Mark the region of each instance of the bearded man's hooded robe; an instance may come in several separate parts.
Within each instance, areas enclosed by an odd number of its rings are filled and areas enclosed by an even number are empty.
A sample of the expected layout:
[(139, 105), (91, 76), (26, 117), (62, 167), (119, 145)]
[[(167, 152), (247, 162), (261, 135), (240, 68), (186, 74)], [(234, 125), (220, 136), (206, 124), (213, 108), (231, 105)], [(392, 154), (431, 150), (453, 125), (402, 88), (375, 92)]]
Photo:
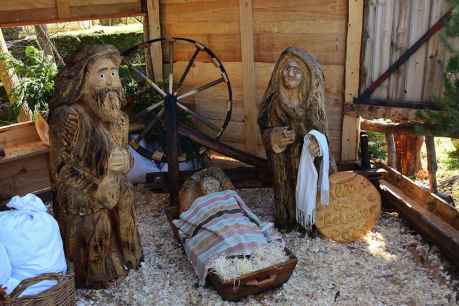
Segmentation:
[[(85, 47), (74, 55), (57, 77), (55, 94), (49, 104), (50, 144), (50, 173), (55, 195), (53, 205), (54, 212), (59, 223), (64, 242), (66, 257), (73, 263), (77, 287), (90, 288), (105, 288), (118, 278), (127, 274), (127, 268), (137, 268), (142, 255), (139, 236), (137, 231), (134, 207), (134, 195), (132, 187), (127, 180), (126, 175), (116, 175), (117, 184), (112, 188), (120, 188), (119, 201), (115, 205), (98, 201), (95, 195), (101, 182), (108, 173), (110, 155), (114, 146), (128, 148), (128, 116), (119, 110), (119, 118), (113, 122), (104, 122), (97, 113), (92, 110), (100, 101), (88, 98), (84, 93), (89, 65), (99, 58), (109, 58), (118, 66), (121, 60), (118, 50), (111, 46), (98, 45)], [(120, 102), (125, 102), (121, 87), (118, 91)]]

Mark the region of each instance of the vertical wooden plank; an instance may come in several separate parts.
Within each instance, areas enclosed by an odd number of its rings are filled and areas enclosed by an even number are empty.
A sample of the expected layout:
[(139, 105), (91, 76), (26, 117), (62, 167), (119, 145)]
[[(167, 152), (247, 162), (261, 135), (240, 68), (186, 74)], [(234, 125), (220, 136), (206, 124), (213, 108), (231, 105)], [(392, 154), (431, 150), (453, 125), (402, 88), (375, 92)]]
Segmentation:
[[(146, 0), (146, 15), (144, 21), (144, 35), (146, 41), (162, 37), (161, 36), (160, 15), (160, 5), (159, 0)], [(161, 81), (163, 78), (163, 67), (162, 50), (161, 43), (154, 43), (147, 51), (147, 71), (149, 75), (153, 74), (154, 81)]]
[(241, 44), (242, 66), (243, 106), (244, 104), (245, 122), (245, 145), (247, 150), (252, 153), (256, 153), (258, 148), (258, 131), (257, 118), (258, 112), (256, 96), (256, 75), (255, 66), (254, 43), (254, 30), (253, 7), (252, 0), (240, 0), (240, 22)]
[(58, 14), (58, 18), (63, 19), (68, 18), (71, 16), (70, 7), (70, 0), (56, 0), (56, 5)]
[[(361, 53), (363, 20), (364, 0), (348, 0), (348, 18), (347, 35), (345, 77), (345, 104), (353, 104), (353, 98), (358, 95), (359, 85), (360, 57)], [(358, 146), (360, 134), (360, 118), (344, 115), (343, 120), (341, 158), (343, 161), (352, 160), (357, 160), (358, 154)]]
[[(394, 0), (378, 0), (377, 15), (380, 18), (376, 25), (377, 30), (376, 41), (379, 45), (375, 49), (375, 58), (378, 62), (375, 68), (375, 75), (373, 75), (373, 80), (375, 80), (389, 68), (391, 57), (391, 43), (392, 29), (394, 18)], [(388, 99), (389, 81), (386, 81), (374, 92), (373, 97), (375, 98)]]
[[(422, 101), (431, 101), (439, 97), (442, 93), (443, 83), (444, 61), (446, 50), (441, 41), (440, 34), (438, 33), (431, 38), (427, 44), (427, 51), (425, 67), (425, 77), (423, 86)], [(432, 0), (430, 19), (430, 26), (434, 25), (443, 15), (446, 11), (445, 0)]]
[(362, 81), (361, 91), (365, 90), (372, 82), (373, 72), (373, 66), (375, 47), (375, 28), (376, 24), (375, 19), (376, 14), (377, 2), (373, 1), (369, 1), (365, 6), (365, 12), (366, 10), (365, 19), (365, 47), (363, 71), (365, 75), (362, 76), (363, 80)]
[[(424, 70), (427, 51), (427, 46), (423, 45), (406, 63), (407, 67), (407, 84), (405, 98), (411, 101), (420, 101), (422, 98), (422, 89), (424, 82)], [(430, 0), (414, 0), (412, 3), (412, 10), (411, 15), (409, 45), (413, 45), (420, 37), (428, 31), (430, 22)]]

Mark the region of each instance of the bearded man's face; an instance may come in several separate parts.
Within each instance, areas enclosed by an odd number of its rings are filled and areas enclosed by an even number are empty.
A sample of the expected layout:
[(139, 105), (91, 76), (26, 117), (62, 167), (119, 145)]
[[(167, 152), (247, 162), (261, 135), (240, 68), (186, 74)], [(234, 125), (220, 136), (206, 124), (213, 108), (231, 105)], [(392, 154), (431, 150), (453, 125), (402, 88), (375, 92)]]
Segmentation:
[(88, 105), (94, 113), (104, 121), (108, 122), (112, 122), (119, 118), (122, 103), (124, 102), (124, 97), (121, 83), (118, 72), (118, 65), (109, 57), (97, 58), (93, 63), (89, 65), (86, 77), (86, 100)]

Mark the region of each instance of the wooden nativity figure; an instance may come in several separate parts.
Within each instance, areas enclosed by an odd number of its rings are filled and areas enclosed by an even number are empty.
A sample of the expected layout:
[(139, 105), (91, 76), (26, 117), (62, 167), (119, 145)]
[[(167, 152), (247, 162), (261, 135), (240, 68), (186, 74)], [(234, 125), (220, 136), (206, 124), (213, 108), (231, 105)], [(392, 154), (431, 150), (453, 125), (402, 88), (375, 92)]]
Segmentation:
[(142, 253), (135, 215), (133, 186), (127, 181), (127, 173), (131, 167), (132, 160), (128, 150), (128, 117), (121, 109), (126, 102), (118, 73), (121, 57), (117, 49), (109, 45), (85, 46), (68, 60), (67, 64), (57, 76), (55, 92), (49, 106), (50, 144), (50, 172), (55, 194), (54, 212), (59, 223), (66, 253), (67, 259), (73, 264), (77, 288), (107, 288), (118, 278), (126, 275), (128, 269), (138, 267), (141, 261)]
[[(315, 58), (303, 50), (295, 48), (287, 48), (281, 55), (276, 64), (260, 107), (258, 122), (271, 169), (273, 173), (273, 180), (275, 211), (275, 225), (282, 230), (291, 230), (295, 228), (297, 223), (296, 216), (296, 189), (298, 172), (304, 139), (304, 136), (314, 129), (328, 137), (327, 127), (328, 123), (325, 108), (324, 79), (322, 68)], [(310, 141), (308, 147), (316, 162), (316, 168), (320, 157), (320, 151), (317, 141)], [(335, 171), (336, 167), (331, 158), (331, 171)]]

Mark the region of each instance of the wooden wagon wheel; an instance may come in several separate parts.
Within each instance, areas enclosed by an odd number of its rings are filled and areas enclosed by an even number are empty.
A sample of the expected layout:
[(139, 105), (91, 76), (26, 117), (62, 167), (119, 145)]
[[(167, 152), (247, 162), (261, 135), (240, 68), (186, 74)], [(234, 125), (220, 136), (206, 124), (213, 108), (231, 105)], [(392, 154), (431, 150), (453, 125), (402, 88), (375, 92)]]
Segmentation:
[[(232, 91), (228, 75), (222, 63), (215, 54), (206, 46), (189, 38), (158, 38), (137, 45), (123, 52), (124, 62), (128, 67), (135, 80), (143, 83), (143, 87), (140, 91), (149, 91), (159, 96), (159, 101), (150, 105), (131, 118), (133, 123), (143, 120), (143, 124), (137, 135), (130, 140), (130, 144), (138, 153), (147, 158), (159, 162), (166, 161), (166, 156), (143, 144), (142, 140), (156, 131), (160, 135), (164, 136), (165, 102), (167, 98), (173, 96), (176, 101), (177, 109), (177, 117), (179, 121), (185, 117), (201, 127), (201, 131), (216, 140), (220, 138), (228, 125), (231, 118), (232, 108)], [(224, 119), (221, 124), (215, 123), (204, 115), (193, 109), (193, 107), (187, 104), (187, 100), (201, 92), (210, 90), (220, 84), (225, 84), (226, 101)], [(144, 55), (146, 50), (154, 45), (162, 43), (165, 48), (165, 65), (168, 77), (163, 84), (150, 79), (141, 67), (136, 67), (135, 60)], [(205, 82), (201, 85), (190, 89), (184, 90), (185, 81), (192, 70), (198, 56), (207, 56), (209, 62), (213, 63), (216, 68), (215, 78)], [(180, 77), (176, 82), (174, 77), (175, 51), (177, 47), (194, 49)]]

